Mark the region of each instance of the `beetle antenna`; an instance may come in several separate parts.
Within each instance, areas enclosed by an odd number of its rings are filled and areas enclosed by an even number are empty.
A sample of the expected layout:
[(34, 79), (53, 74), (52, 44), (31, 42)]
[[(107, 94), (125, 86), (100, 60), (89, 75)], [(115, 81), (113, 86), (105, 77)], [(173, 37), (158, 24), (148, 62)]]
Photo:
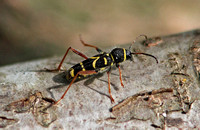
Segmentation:
[(153, 58), (157, 61), (155, 62), (158, 63), (158, 61), (156, 57), (150, 54), (144, 53), (130, 53), (134, 55), (140, 54), (152, 57)]
[(138, 38), (143, 36), (145, 39), (146, 41), (148, 39), (146, 35), (142, 34), (136, 37), (136, 38), (132, 43), (129, 48), (130, 52), (131, 50), (133, 45), (136, 41)]

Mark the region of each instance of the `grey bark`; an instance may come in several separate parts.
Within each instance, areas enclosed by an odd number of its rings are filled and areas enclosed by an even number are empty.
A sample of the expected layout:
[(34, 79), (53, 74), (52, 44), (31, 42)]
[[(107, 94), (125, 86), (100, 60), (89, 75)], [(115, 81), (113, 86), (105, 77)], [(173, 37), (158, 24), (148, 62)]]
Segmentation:
[[(59, 99), (66, 89), (69, 83), (64, 78), (66, 72), (57, 72), (53, 73), (44, 71), (44, 68), (56, 68), (62, 57), (55, 57), (11, 65), (0, 68), (0, 127), (7, 129), (98, 129), (131, 129), (180, 128), (186, 128), (191, 129), (196, 128), (200, 128), (200, 104), (199, 97), (200, 63), (200, 30), (195, 30), (167, 36), (148, 39), (145, 43), (144, 41), (134, 43), (133, 47), (133, 51), (138, 51), (152, 54), (158, 58), (158, 65), (153, 58), (140, 55), (134, 56), (134, 62), (128, 61), (121, 64), (123, 81), (125, 88), (121, 87), (118, 70), (114, 67), (111, 72), (111, 91), (116, 103), (111, 103), (109, 98), (108, 89), (107, 75), (100, 75), (79, 81), (73, 84), (64, 98), (58, 105), (52, 105), (55, 101)], [(83, 60), (82, 58), (74, 54), (70, 53), (67, 57), (62, 69), (65, 70), (75, 64)], [(88, 48), (87, 56), (92, 56), (96, 54), (95, 50)], [(108, 52), (114, 48), (109, 47), (101, 50)], [(130, 44), (128, 44), (120, 47), (129, 48)]]

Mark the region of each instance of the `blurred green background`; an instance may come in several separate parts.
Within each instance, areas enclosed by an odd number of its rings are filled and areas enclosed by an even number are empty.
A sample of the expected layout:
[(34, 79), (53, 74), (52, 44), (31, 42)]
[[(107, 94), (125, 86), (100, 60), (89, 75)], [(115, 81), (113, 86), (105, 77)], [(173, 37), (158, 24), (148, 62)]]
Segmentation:
[(179, 0), (175, 1), (169, 0), (170, 1), (158, 0), (107, 0), (83, 0), (79, 1), (75, 0), (58, 0), (60, 1), (52, 0), (1, 0), (0, 5), (0, 66), (13, 63), (47, 57), (55, 55), (63, 55), (68, 47), (71, 46), (84, 52), (91, 48), (84, 48), (80, 43), (78, 35), (82, 34), (83, 39), (87, 42), (94, 45), (104, 47), (111, 45), (130, 43), (135, 39), (135, 37), (141, 34), (145, 34), (150, 37), (153, 36), (164, 35), (186, 31), (199, 28), (200, 26), (200, 1), (196, 0)]

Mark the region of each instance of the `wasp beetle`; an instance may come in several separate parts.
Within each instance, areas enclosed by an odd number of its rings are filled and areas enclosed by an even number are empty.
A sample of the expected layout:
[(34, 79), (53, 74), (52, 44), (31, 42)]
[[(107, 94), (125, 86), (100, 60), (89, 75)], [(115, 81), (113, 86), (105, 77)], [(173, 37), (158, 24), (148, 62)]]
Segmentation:
[[(96, 49), (96, 51), (100, 54), (94, 55), (95, 56), (89, 58), (82, 53), (71, 47), (68, 48), (57, 69), (49, 70), (48, 68), (47, 71), (58, 71), (60, 70), (64, 60), (66, 57), (69, 51), (70, 50), (82, 57), (86, 59), (85, 60), (73, 66), (69, 69), (67, 70), (66, 79), (70, 81), (70, 83), (68, 87), (62, 96), (55, 104), (56, 104), (62, 100), (71, 86), (78, 77), (78, 79), (99, 73), (103, 72), (107, 72), (108, 78), (108, 88), (110, 96), (111, 102), (114, 102), (114, 100), (111, 93), (110, 82), (109, 74), (110, 74), (111, 67), (114, 65), (119, 69), (119, 74), (121, 85), (123, 88), (124, 86), (122, 80), (120, 65), (119, 64), (127, 60), (132, 60), (132, 55), (136, 55), (140, 54), (152, 57), (156, 60), (157, 64), (158, 62), (158, 61), (156, 57), (150, 54), (138, 52), (137, 53), (131, 52), (132, 43), (131, 45), (129, 49), (130, 50), (123, 48), (115, 48), (109, 53), (107, 53), (103, 51), (97, 47), (86, 43), (82, 40), (81, 36), (80, 35), (80, 40), (83, 45), (86, 46), (91, 47)], [(138, 37), (143, 36), (147, 39), (147, 36), (145, 35), (141, 35)], [(134, 40), (133, 43), (135, 42)]]

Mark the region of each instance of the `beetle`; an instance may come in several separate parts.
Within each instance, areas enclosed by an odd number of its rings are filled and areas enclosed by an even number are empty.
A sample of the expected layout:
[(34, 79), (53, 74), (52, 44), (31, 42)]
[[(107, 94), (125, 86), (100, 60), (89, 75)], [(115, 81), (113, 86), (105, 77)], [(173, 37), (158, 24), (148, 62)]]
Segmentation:
[[(68, 91), (69, 89), (77, 78), (80, 79), (86, 77), (90, 75), (93, 75), (98, 73), (107, 72), (108, 78), (108, 90), (110, 97), (111, 102), (114, 102), (114, 100), (111, 93), (110, 83), (110, 79), (109, 75), (111, 70), (111, 68), (114, 64), (119, 70), (119, 76), (122, 88), (123, 87), (124, 87), (122, 80), (120, 65), (119, 64), (127, 60), (132, 60), (132, 55), (136, 55), (140, 54), (152, 57), (156, 60), (157, 64), (158, 62), (158, 61), (156, 57), (150, 54), (138, 52), (137, 53), (131, 52), (132, 43), (131, 46), (130, 45), (129, 50), (124, 48), (115, 48), (109, 53), (107, 53), (103, 51), (97, 47), (86, 43), (82, 40), (81, 35), (79, 35), (81, 43), (85, 46), (94, 48), (99, 54), (93, 56), (89, 58), (85, 55), (82, 53), (71, 47), (68, 48), (59, 65), (56, 69), (45, 69), (48, 71), (57, 71), (61, 70), (61, 67), (69, 51), (70, 50), (71, 50), (75, 53), (84, 58), (85, 60), (73, 66), (69, 69), (67, 70), (66, 79), (71, 82), (70, 83), (68, 87), (64, 93), (61, 97), (55, 104), (59, 103), (64, 97)], [(146, 35), (141, 35), (136, 38), (136, 39), (141, 36), (143, 36), (147, 39)], [(135, 43), (135, 40), (132, 42)]]

